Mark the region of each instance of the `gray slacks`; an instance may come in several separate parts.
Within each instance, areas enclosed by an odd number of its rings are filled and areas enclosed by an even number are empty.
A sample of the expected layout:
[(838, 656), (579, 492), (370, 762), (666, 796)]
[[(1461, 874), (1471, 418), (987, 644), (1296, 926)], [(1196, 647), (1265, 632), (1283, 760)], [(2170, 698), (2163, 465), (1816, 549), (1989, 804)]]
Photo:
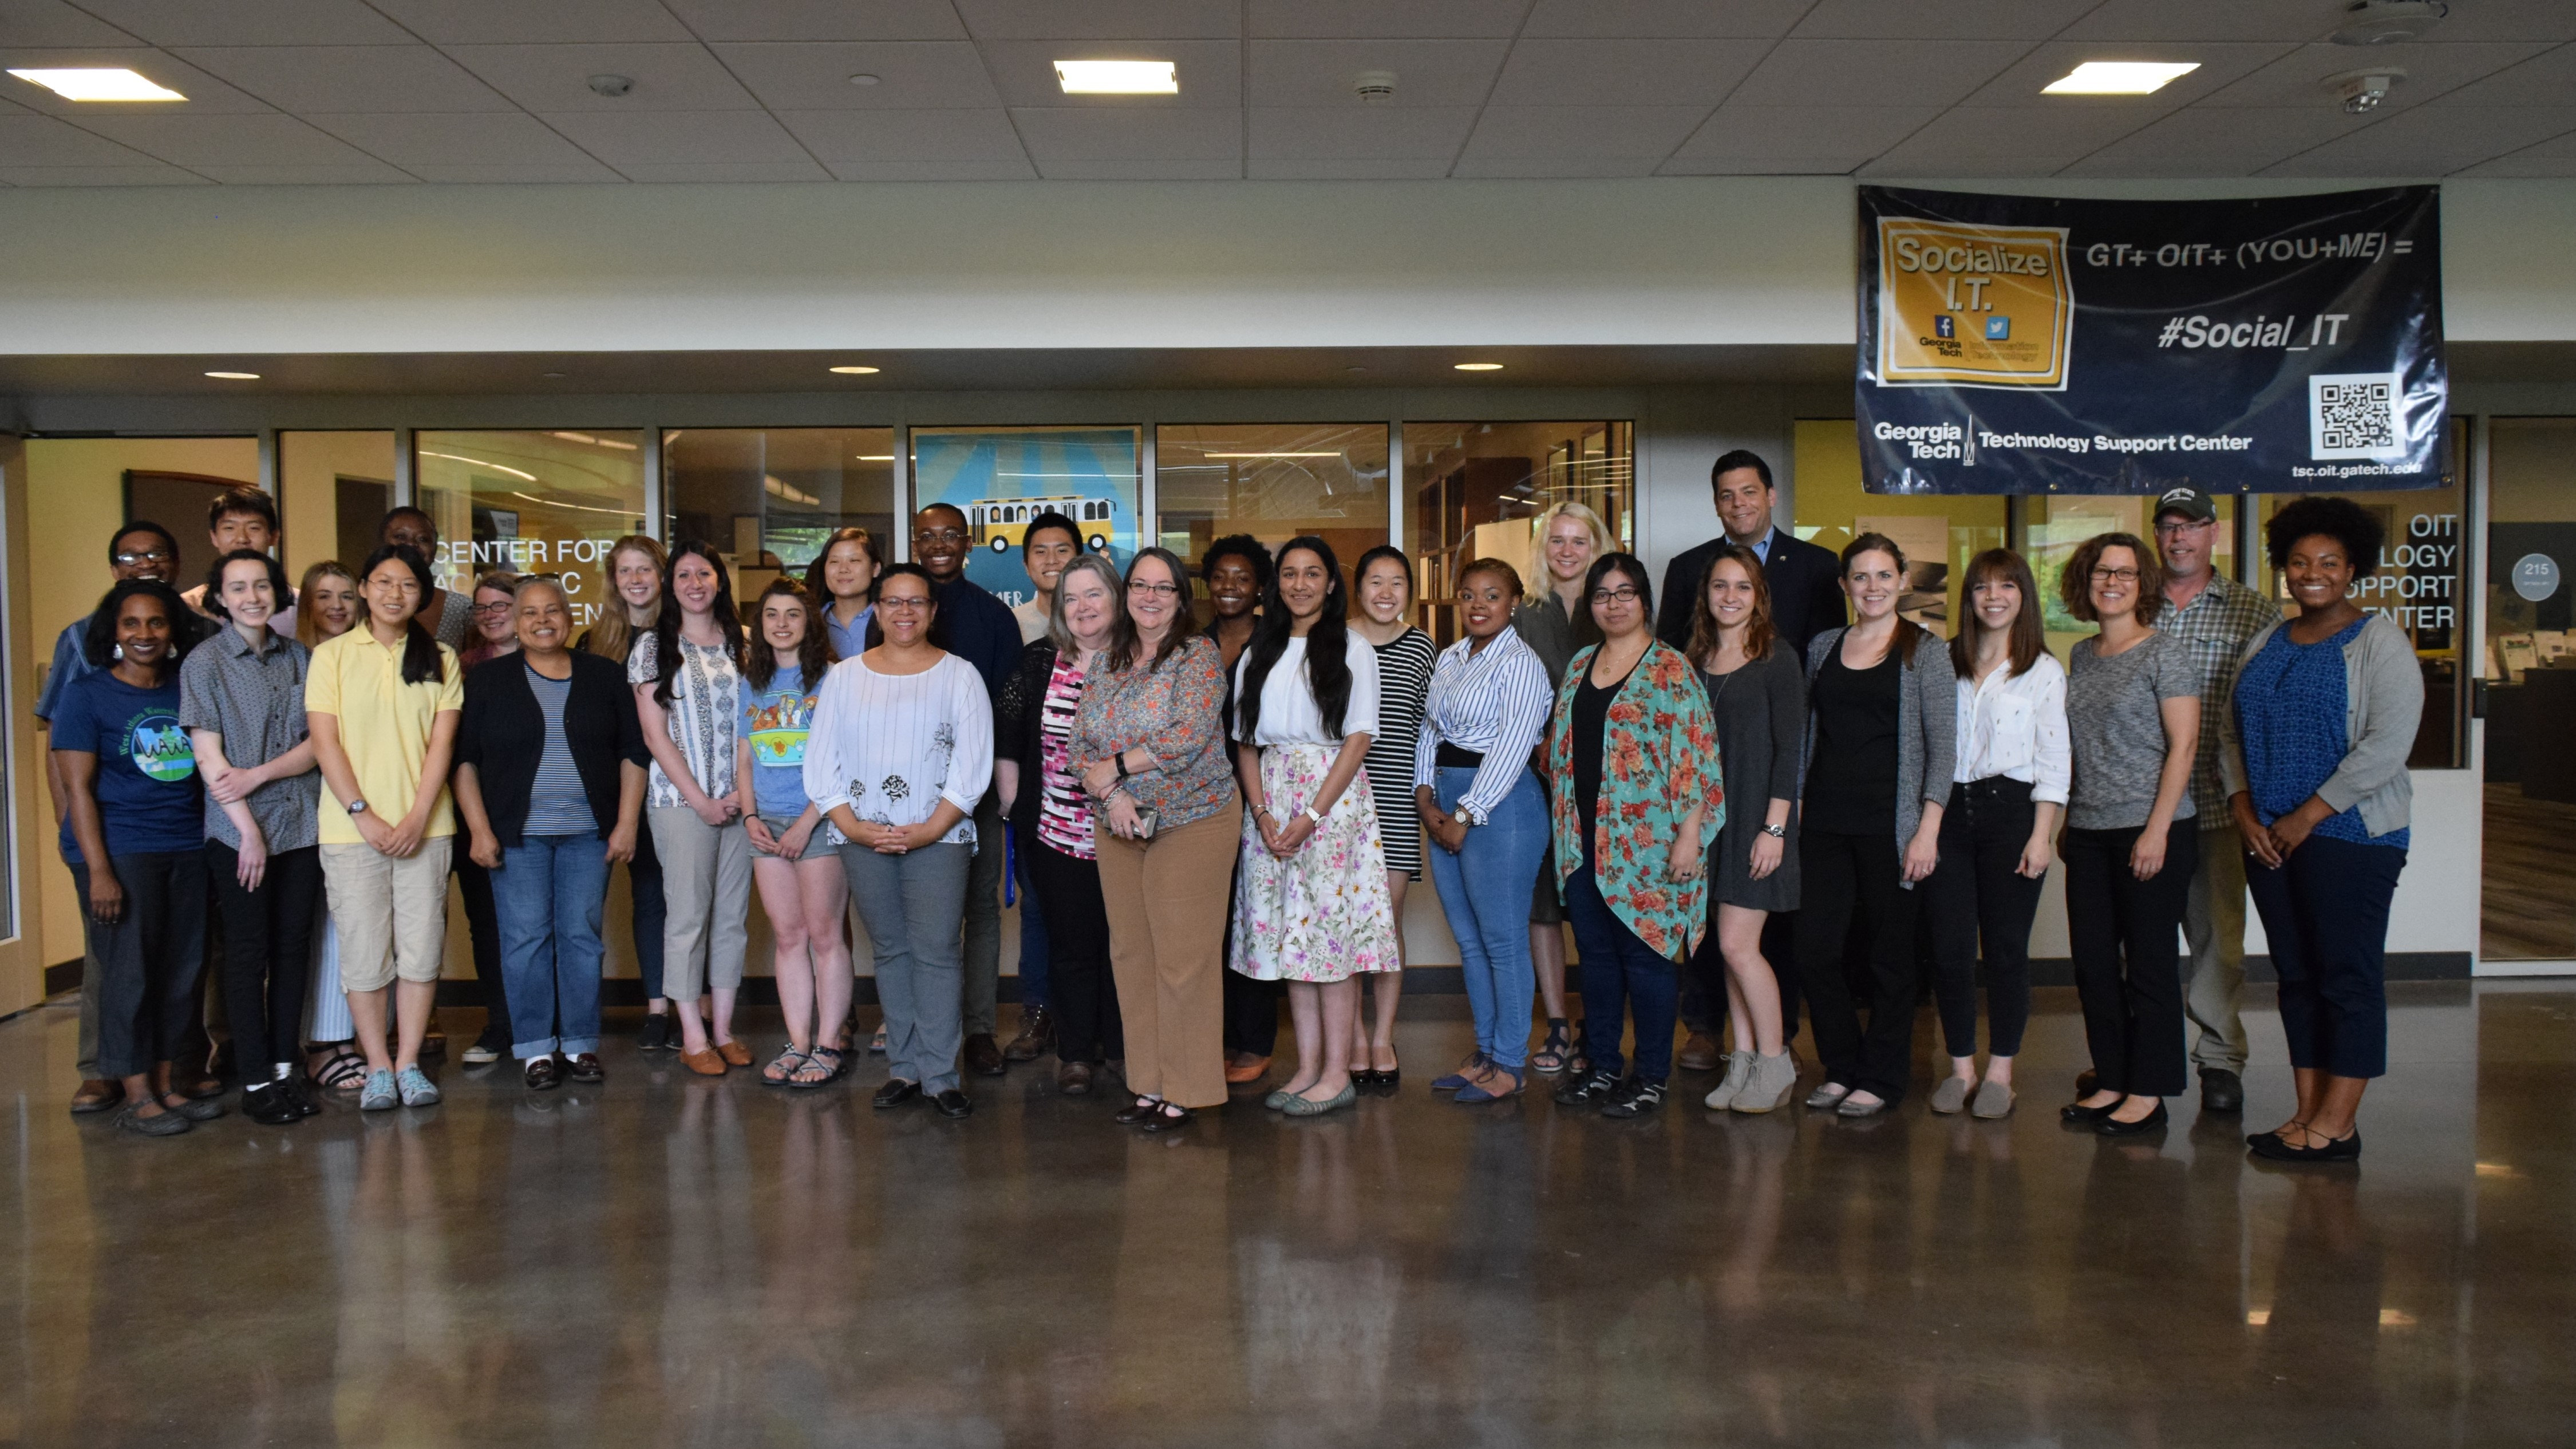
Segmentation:
[(2188, 888), (2183, 933), (2190, 950), (2184, 1007), (2191, 1026), (2190, 1060), (2196, 1069), (2221, 1069), (2242, 1074), (2250, 1050), (2239, 1007), (2243, 985), (2247, 887), (2242, 843), (2232, 824), (2201, 830), (2198, 863)]
[(847, 843), (838, 848), (852, 902), (860, 916), (873, 950), (875, 980), (887, 1035), (887, 1054), (891, 1076), (919, 1083), (923, 1091), (932, 1095), (959, 1087), (958, 1061), (964, 1033), (961, 1024), (961, 913), (970, 878), (971, 848), (961, 844), (935, 844), (898, 855), (882, 854), (863, 846)]
[(974, 817), (978, 841), (964, 888), (963, 958), (964, 964), (963, 1032), (968, 1035), (996, 1033), (1001, 922), (1000, 890), (1006, 853), (1005, 830), (996, 793), (988, 789), (978, 804)]

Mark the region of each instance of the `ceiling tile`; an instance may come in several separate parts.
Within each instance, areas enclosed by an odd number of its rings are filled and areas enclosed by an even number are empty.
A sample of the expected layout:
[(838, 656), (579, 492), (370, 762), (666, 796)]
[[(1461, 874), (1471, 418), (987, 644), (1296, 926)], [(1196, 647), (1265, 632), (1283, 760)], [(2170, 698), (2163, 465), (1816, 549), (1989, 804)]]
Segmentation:
[(82, 0), (82, 9), (157, 46), (281, 46), (396, 45), (413, 42), (416, 38), (361, 0)]
[(1354, 158), (1310, 159), (1266, 158), (1255, 156), (1247, 162), (1246, 175), (1251, 180), (1396, 180), (1439, 179), (1448, 175), (1448, 158)]
[(939, 40), (966, 38), (967, 33), (949, 0), (664, 0), (665, 5), (703, 41)]
[(618, 169), (635, 182), (694, 184), (761, 184), (791, 182), (825, 182), (833, 179), (827, 171), (810, 160), (787, 162), (693, 162), (624, 164)]
[(2461, 87), (2442, 98), (2441, 104), (2472, 106), (2563, 106), (2576, 96), (2576, 46), (2565, 46), (2509, 67), (2473, 83)]
[(51, 47), (128, 45), (142, 39), (60, 0), (0, 0), (0, 47), (30, 46)]
[(2101, 46), (2053, 41), (2036, 45), (1961, 101), (1963, 105), (2015, 107), (2038, 105), (2074, 107), (2121, 108), (2159, 114), (2204, 100), (2290, 53), (2293, 47), (2271, 42), (2204, 43), (2135, 42), (2118, 47), (2117, 59), (2192, 62), (2198, 67), (2152, 93), (2134, 96), (2044, 96), (2044, 89), (2087, 60), (2106, 58)]
[[(2326, 84), (2327, 78), (2382, 64), (2400, 68), (2405, 75), (2378, 109), (2384, 115), (2411, 108), (2538, 55), (2550, 47), (2542, 43), (2509, 43), (2389, 45), (2364, 51), (2330, 44), (2313, 44), (2300, 47), (2210, 95), (2203, 104), (2219, 107), (2299, 108), (2313, 106), (2339, 109), (2339, 97)], [(2570, 93), (2562, 88), (2554, 99), (2540, 104), (2562, 103)], [(2505, 86), (2498, 93), (2509, 93), (2519, 88)]]
[(1491, 107), (1484, 110), (1462, 156), (1476, 159), (1517, 158), (1650, 157), (1658, 163), (1700, 124), (1708, 112), (1702, 107), (1614, 106), (1576, 107)]
[(1763, 59), (1768, 47), (1762, 42), (1675, 39), (1523, 40), (1517, 43), (1490, 100), (1496, 105), (1590, 105), (1612, 100), (1633, 104), (1716, 106)]
[(1944, 112), (1883, 154), (1874, 168), (1899, 167), (1911, 174), (1974, 175), (2005, 164), (2017, 168), (2015, 174), (2061, 168), (2153, 122), (2154, 115), (2137, 111), (2030, 106), (2021, 108), (1961, 107)]
[(2214, 107), (2203, 105), (2164, 116), (2070, 166), (2067, 174), (2081, 176), (2242, 176), (2366, 126), (2367, 120), (2346, 115), (2339, 108), (2308, 106), (2271, 110)]
[(410, 170), (422, 165), (497, 165), (578, 166), (590, 160), (577, 146), (532, 116), (517, 112), (401, 114), (373, 113), (314, 114), (303, 119), (380, 159)]
[(1251, 34), (1266, 38), (1423, 37), (1427, 38), (1508, 37), (1517, 34), (1530, 0), (1249, 0)]
[(299, 119), (279, 114), (125, 114), (84, 117), (84, 126), (157, 158), (195, 169), (210, 165), (302, 166), (364, 166), (374, 164), (369, 157)]
[(1653, 175), (1661, 157), (1563, 156), (1559, 157), (1467, 157), (1456, 163), (1450, 174), (1461, 178), (1621, 178)]
[(1102, 181), (1236, 180), (1241, 176), (1237, 162), (1219, 159), (1163, 158), (1157, 159), (1058, 160), (1039, 163), (1042, 177), (1056, 180)]
[(186, 97), (186, 102), (86, 103), (69, 101), (36, 84), (11, 76), (0, 75), (0, 96), (30, 111), (60, 116), (85, 118), (105, 115), (234, 114), (266, 112), (273, 108), (205, 70), (155, 48), (65, 48), (0, 47), (0, 68), (128, 68)]
[(1867, 153), (1848, 152), (1839, 154), (1822, 153), (1808, 154), (1788, 153), (1721, 160), (1695, 160), (1667, 159), (1653, 174), (1669, 176), (1760, 175), (1848, 175), (1875, 158)]
[(1445, 163), (1457, 153), (1477, 121), (1478, 111), (1473, 107), (1422, 108), (1353, 106), (1337, 108), (1255, 108), (1250, 115), (1249, 156), (1258, 159), (1435, 159)]
[[(517, 103), (534, 112), (594, 110), (602, 112), (748, 110), (760, 105), (708, 50), (693, 43), (679, 44), (586, 44), (460, 45), (447, 48), (455, 59)], [(588, 77), (601, 74), (623, 75), (635, 82), (631, 92), (621, 97), (603, 97), (589, 89)]]
[(209, 185), (210, 180), (179, 168), (157, 163), (124, 166), (47, 167), (0, 163), (0, 182), (13, 186), (36, 187), (56, 186), (89, 187), (152, 185)]
[(2461, 176), (2482, 178), (2539, 179), (2576, 177), (2576, 155), (2546, 156), (2527, 151), (2493, 159), (2455, 174)]
[(437, 50), (422, 44), (359, 46), (284, 46), (197, 48), (180, 52), (181, 56), (278, 108), (300, 113), (375, 110), (405, 112), (510, 110), (512, 103)]
[(827, 169), (839, 180), (859, 182), (1018, 181), (1039, 179), (1035, 168), (1023, 157), (1006, 160), (977, 161), (827, 162)]
[(694, 37), (658, 0), (371, 0), (373, 6), (433, 44), (687, 41)]
[[(1002, 100), (990, 82), (982, 55), (972, 43), (958, 42), (868, 42), (724, 43), (710, 47), (722, 63), (765, 105), (773, 110), (977, 108), (999, 106)], [(865, 86), (852, 83), (854, 73), (877, 76), (877, 83)]]
[(1239, 160), (1243, 126), (1238, 112), (1169, 109), (1116, 111), (1082, 108), (1015, 108), (1010, 114), (1028, 154), (1048, 175), (1059, 175), (1050, 162), (1152, 160)]
[(1353, 78), (1363, 71), (1392, 71), (1397, 77), (1397, 106), (1478, 106), (1485, 102), (1512, 47), (1507, 40), (1258, 40), (1249, 43), (1251, 105), (1260, 106), (1312, 107), (1354, 103)]
[[(1242, 46), (1232, 40), (1127, 40), (1035, 41), (1001, 40), (980, 43), (988, 74), (1007, 105), (1064, 109), (1093, 108), (1131, 109), (1236, 108), (1242, 105)], [(1177, 96), (1066, 96), (1052, 64), (1056, 59), (1164, 59), (1174, 62), (1180, 91)]]
[(1080, 0), (955, 0), (955, 10), (977, 40), (1123, 39), (1142, 35), (1175, 39), (1235, 39), (1242, 33), (1239, 0)]
[(1982, 0), (1974, 5), (1927, 3), (1922, 0), (1819, 0), (1790, 33), (1801, 38), (2021, 39), (2034, 40), (2052, 36), (2099, 5), (2101, 0)]
[(435, 184), (536, 184), (617, 183), (626, 180), (619, 173), (593, 160), (584, 159), (579, 162), (471, 164), (407, 164), (404, 168), (422, 181)]
[(2021, 56), (2029, 47), (2008, 41), (1883, 40), (1790, 40), (1780, 42), (1729, 99), (1738, 104), (1784, 106), (1831, 104), (1867, 106), (1947, 105), (1956, 103)]
[(0, 116), (0, 156), (10, 166), (47, 167), (149, 166), (153, 158), (60, 119), (32, 114)]
[(2576, 127), (2576, 115), (2537, 107), (2472, 108), (2465, 106), (2428, 106), (2396, 115), (2324, 145), (2285, 159), (2266, 170), (2266, 175), (2444, 175), (2514, 152)]
[(401, 170), (378, 162), (341, 164), (205, 164), (192, 168), (215, 182), (236, 185), (314, 185), (417, 184), (418, 179)]
[(646, 111), (617, 114), (583, 111), (546, 114), (541, 118), (593, 156), (632, 176), (636, 164), (744, 164), (810, 162), (810, 156), (768, 113), (756, 111)]
[(1022, 161), (1026, 158), (1008, 115), (999, 108), (980, 110), (787, 111), (779, 113), (779, 118), (815, 158), (829, 165), (846, 162), (897, 162), (901, 163)]
[(1734, 169), (1730, 162), (1812, 162), (1821, 171), (1844, 171), (1873, 159), (1943, 112), (1934, 107), (1755, 107), (1730, 104), (1718, 110), (1675, 152), (1665, 170), (1719, 175)]
[(2446, 42), (2534, 40), (2565, 42), (2576, 39), (2576, 8), (2561, 0), (2477, 0), (2473, 3), (2452, 3), (2449, 14), (2431, 33), (2431, 40)]
[(2065, 28), (2058, 40), (2089, 42), (2186, 41), (2203, 42), (2301, 42), (2320, 39), (2333, 29), (2347, 0), (2124, 0), (2111, 0)]
[(1810, 8), (1812, 0), (1665, 0), (1538, 0), (1520, 32), (1523, 37), (1626, 37), (1775, 38), (1785, 35)]

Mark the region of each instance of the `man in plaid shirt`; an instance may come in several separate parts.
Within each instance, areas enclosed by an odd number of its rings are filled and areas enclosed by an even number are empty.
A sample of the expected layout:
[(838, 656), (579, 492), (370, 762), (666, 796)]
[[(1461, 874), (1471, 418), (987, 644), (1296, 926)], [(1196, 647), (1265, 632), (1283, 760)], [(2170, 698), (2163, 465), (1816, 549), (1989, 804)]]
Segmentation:
[(2155, 628), (2186, 644), (2201, 675), (2202, 724), (2190, 788), (2201, 833), (2199, 859), (2188, 896), (2184, 927), (2192, 958), (2185, 1006), (2194, 1029), (2191, 1056), (2200, 1077), (2203, 1109), (2234, 1114), (2243, 1108), (2241, 1075), (2249, 1050), (2239, 1008), (2242, 983), (2246, 890), (2243, 855), (2217, 769), (2222, 712), (2228, 708), (2242, 652), (2255, 634), (2283, 618), (2273, 601), (2215, 570), (2212, 557), (2218, 534), (2217, 509), (2209, 494), (2182, 486), (2160, 495), (2153, 526), (2166, 573), (2165, 604)]

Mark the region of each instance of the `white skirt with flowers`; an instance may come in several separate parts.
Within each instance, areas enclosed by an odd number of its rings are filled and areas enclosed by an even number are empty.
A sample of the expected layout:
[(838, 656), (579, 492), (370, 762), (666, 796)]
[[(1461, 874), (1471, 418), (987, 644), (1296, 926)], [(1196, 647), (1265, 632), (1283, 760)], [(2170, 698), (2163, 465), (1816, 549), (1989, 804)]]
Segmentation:
[[(1268, 851), (1249, 808), (1245, 812), (1240, 872), (1233, 925), (1233, 970), (1254, 980), (1335, 983), (1357, 974), (1400, 970), (1401, 959), (1383, 846), (1366, 772), (1361, 772), (1298, 851), (1283, 861)], [(1319, 793), (1338, 749), (1313, 744), (1265, 747), (1259, 767), (1273, 820), (1292, 821)]]

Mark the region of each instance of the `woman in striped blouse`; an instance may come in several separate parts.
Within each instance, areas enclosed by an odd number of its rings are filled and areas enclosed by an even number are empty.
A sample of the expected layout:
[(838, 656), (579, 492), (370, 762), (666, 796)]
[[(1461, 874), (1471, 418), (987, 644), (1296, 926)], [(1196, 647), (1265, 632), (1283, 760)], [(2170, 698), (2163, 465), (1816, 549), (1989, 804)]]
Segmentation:
[(1461, 953), (1478, 1043), (1459, 1070), (1432, 1083), (1435, 1090), (1454, 1090), (1463, 1104), (1518, 1094), (1525, 1078), (1534, 972), (1528, 947), (1529, 886), (1547, 846), (1549, 807), (1529, 762), (1550, 717), (1553, 695), (1543, 663), (1510, 625), (1523, 591), (1517, 571), (1503, 561), (1480, 557), (1462, 569), (1457, 599), (1466, 637), (1441, 654), (1431, 681), (1423, 724), (1416, 744), (1414, 778), (1417, 812), (1437, 849), (1429, 853), (1433, 879)]
[[(1348, 626), (1374, 647), (1380, 675), (1379, 723), (1368, 753), (1365, 774), (1379, 807), (1377, 817), (1383, 845), (1392, 913), (1401, 950), (1403, 910), (1408, 884), (1422, 874), (1422, 832), (1417, 812), (1400, 804), (1413, 780), (1414, 755), (1438, 648), (1428, 634), (1408, 623), (1412, 602), (1411, 564), (1399, 549), (1381, 545), (1362, 553), (1355, 568), (1357, 615)], [(1355, 1023), (1354, 1078), (1365, 1086), (1394, 1087), (1401, 1077), (1392, 1034), (1401, 995), (1401, 964), (1397, 971), (1374, 974), (1375, 1012)]]

